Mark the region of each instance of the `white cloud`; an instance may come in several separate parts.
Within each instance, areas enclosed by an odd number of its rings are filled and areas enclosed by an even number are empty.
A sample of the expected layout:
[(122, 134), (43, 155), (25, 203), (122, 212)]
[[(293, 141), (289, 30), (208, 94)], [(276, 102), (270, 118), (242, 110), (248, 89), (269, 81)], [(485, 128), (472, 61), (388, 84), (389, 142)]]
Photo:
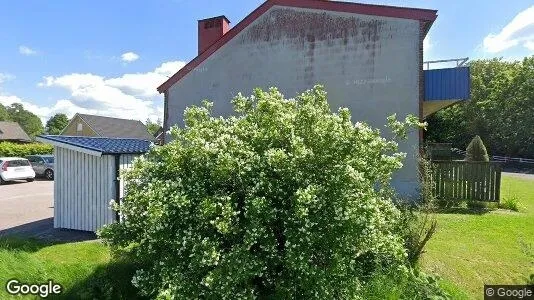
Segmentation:
[(433, 47), (434, 46), (429, 33), (428, 33), (423, 41), (423, 58), (425, 61), (430, 60), (432, 51), (431, 50)]
[(7, 73), (0, 73), (0, 84), (9, 80), (11, 80), (15, 78), (15, 76)]
[(490, 34), (484, 39), (483, 44), (484, 50), (491, 53), (497, 53), (516, 46), (521, 45), (534, 52), (534, 5), (516, 15), (513, 20), (509, 23), (497, 34)]
[(127, 63), (135, 61), (139, 59), (140, 57), (139, 55), (133, 52), (127, 52), (121, 55), (121, 57), (122, 61)]
[(155, 88), (164, 82), (186, 64), (180, 61), (172, 61), (164, 63), (153, 71), (145, 73), (125, 74), (120, 77), (106, 79), (105, 84), (118, 89), (127, 94), (139, 97), (153, 97), (159, 94)]
[[(57, 100), (52, 106), (37, 106), (34, 101), (23, 99), (17, 96), (4, 93), (0, 93), (0, 104), (7, 106), (13, 103), (20, 103), (28, 110), (40, 117), (44, 124), (52, 116), (57, 113), (64, 113), (70, 118), (76, 113), (84, 113), (145, 121), (148, 117), (154, 121), (163, 118), (163, 97), (157, 93), (156, 88), (186, 64), (180, 61), (170, 61), (162, 64), (153, 70), (145, 73), (127, 74), (114, 78), (107, 78), (93, 74), (84, 74), (74, 73), (56, 77), (52, 76), (45, 77), (38, 86), (45, 88), (57, 87), (65, 90), (71, 95), (66, 99)], [(1, 74), (1, 78), (7, 78), (7, 74)]]
[(428, 51), (432, 48), (433, 44), (432, 44), (430, 39), (430, 35), (427, 35), (424, 40), (423, 43), (423, 47), (424, 51)]
[(25, 100), (13, 95), (6, 95), (0, 94), (0, 105), (8, 106), (14, 103), (18, 103), (23, 105), (25, 109), (33, 113), (39, 117), (44, 124), (50, 117), (56, 113), (64, 113), (71, 117), (77, 112), (84, 113), (96, 113), (96, 110), (91, 110), (80, 107), (68, 100), (59, 100), (51, 107), (39, 106), (34, 104), (27, 100)]
[(35, 55), (38, 53), (36, 50), (32, 49), (29, 47), (22, 45), (20, 46), (19, 47), (19, 52), (20, 54), (28, 56)]
[(164, 63), (152, 71), (145, 73), (127, 74), (114, 78), (109, 78), (89, 73), (85, 74), (73, 73), (57, 77), (51, 76), (45, 77), (42, 83), (38, 83), (39, 87), (59, 87), (69, 92), (71, 99), (58, 101), (53, 107), (46, 108), (38, 107), (30, 107), (36, 111), (40, 111), (39, 116), (46, 118), (58, 112), (66, 113), (69, 117), (78, 112), (82, 112), (107, 116), (139, 120), (144, 121), (148, 118), (155, 120), (163, 118), (163, 105), (162, 96), (157, 93), (156, 88), (186, 64), (177, 60)]
[(46, 77), (44, 86), (51, 87), (59, 87), (65, 89), (71, 94), (72, 100), (76, 105), (90, 109), (101, 111), (107, 115), (121, 117), (125, 117), (139, 119), (143, 120), (150, 116), (154, 113), (153, 102), (152, 100), (137, 98), (105, 83), (105, 79), (101, 76), (90, 74), (76, 74), (76, 73), (58, 77)]

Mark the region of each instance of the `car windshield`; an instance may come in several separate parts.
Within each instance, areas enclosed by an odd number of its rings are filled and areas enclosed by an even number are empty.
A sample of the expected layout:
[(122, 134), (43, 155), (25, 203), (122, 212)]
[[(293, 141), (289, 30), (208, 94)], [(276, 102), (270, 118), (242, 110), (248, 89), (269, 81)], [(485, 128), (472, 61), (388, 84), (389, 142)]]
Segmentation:
[(13, 161), (9, 161), (9, 167), (19, 167), (30, 166), (30, 162), (27, 160), (11, 160)]
[(42, 157), (45, 162), (48, 163), (54, 163), (54, 157)]

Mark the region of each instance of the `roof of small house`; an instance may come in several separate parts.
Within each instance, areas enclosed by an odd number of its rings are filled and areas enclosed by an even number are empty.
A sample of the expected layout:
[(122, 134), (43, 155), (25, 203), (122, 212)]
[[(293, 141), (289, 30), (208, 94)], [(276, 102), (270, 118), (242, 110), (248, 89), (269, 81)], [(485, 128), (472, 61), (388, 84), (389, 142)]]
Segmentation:
[(0, 121), (0, 141), (22, 141), (27, 142), (31, 141), (31, 139), (27, 134), (20, 126), (17, 122)]
[(426, 35), (432, 24), (437, 17), (437, 10), (392, 6), (356, 3), (351, 2), (324, 0), (267, 0), (261, 5), (199, 55), (192, 60), (157, 88), (161, 94), (192, 71), (224, 45), (231, 40), (261, 16), (274, 6), (314, 9), (329, 11), (353, 13), (357, 14), (409, 19), (420, 21), (423, 25), (423, 34)]
[(37, 137), (38, 141), (73, 150), (96, 156), (126, 154), (142, 154), (148, 152), (152, 144), (152, 141), (145, 139), (123, 138), (112, 138), (96, 137), (74, 136), (46, 135), (41, 135)]
[[(147, 127), (141, 121), (101, 116), (85, 114), (77, 114), (93, 131), (101, 137), (116, 138), (132, 138), (139, 139), (154, 140), (154, 138), (148, 131)], [(72, 120), (76, 118), (74, 116)]]

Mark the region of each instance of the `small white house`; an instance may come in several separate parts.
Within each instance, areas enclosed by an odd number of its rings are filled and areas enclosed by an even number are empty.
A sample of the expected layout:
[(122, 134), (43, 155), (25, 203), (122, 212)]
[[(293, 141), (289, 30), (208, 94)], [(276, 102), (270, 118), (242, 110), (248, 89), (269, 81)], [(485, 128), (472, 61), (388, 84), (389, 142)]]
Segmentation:
[(138, 139), (124, 138), (111, 138), (68, 136), (57, 136), (45, 135), (37, 137), (37, 140), (54, 146), (55, 165), (54, 198), (54, 228), (61, 228), (88, 231), (95, 231), (107, 224), (115, 222), (118, 217), (116, 213), (110, 209), (110, 201), (114, 199), (120, 201), (123, 196), (123, 184), (120, 179), (119, 174), (120, 170), (127, 168), (131, 165), (133, 159), (147, 152), (151, 145), (151, 141)]

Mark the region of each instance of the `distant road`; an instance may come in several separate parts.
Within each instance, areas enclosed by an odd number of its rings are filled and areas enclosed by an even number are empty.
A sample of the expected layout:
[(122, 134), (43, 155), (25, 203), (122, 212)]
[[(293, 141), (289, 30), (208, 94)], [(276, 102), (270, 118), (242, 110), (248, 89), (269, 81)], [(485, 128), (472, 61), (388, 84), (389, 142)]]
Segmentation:
[(506, 172), (501, 173), (506, 176), (510, 176), (515, 177), (527, 179), (534, 180), (534, 174), (516, 173)]

